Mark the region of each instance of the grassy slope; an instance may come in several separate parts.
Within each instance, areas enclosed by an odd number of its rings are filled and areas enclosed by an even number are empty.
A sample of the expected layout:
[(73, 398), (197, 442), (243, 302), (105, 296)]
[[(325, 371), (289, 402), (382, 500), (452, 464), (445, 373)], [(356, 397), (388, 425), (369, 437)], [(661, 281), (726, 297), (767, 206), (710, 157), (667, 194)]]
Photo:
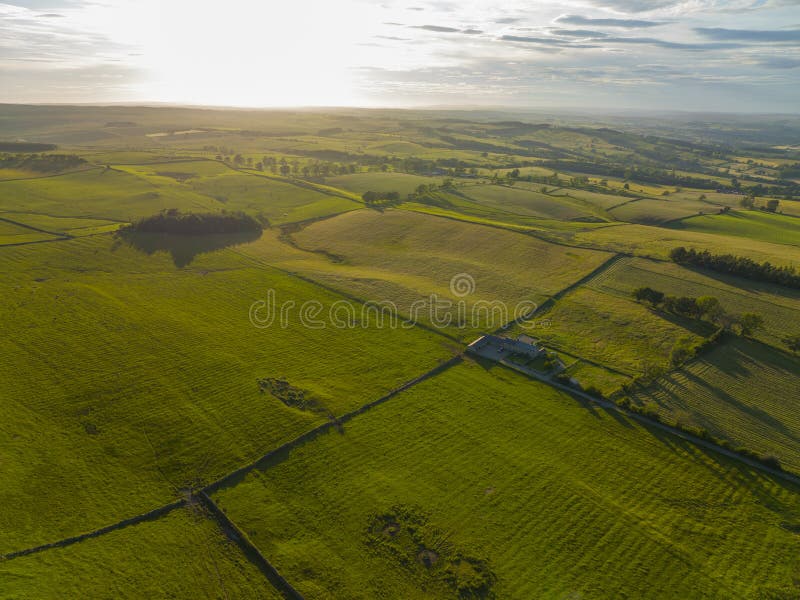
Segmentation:
[(756, 332), (756, 337), (776, 346), (783, 346), (782, 341), (787, 335), (800, 334), (800, 292), (780, 286), (749, 281), (709, 272), (705, 273), (685, 268), (673, 263), (667, 263), (638, 258), (624, 258), (590, 282), (589, 286), (598, 290), (628, 298), (637, 287), (648, 286), (671, 295), (682, 296), (716, 296), (726, 311), (737, 314), (753, 312), (763, 316), (765, 323), (764, 329)]
[(402, 173), (386, 172), (370, 172), (366, 173), (358, 173), (326, 178), (326, 184), (354, 192), (360, 195), (367, 191), (386, 192), (397, 191), (403, 197), (411, 193), (419, 185), (441, 184), (442, 178), (426, 177)]
[(221, 490), (216, 499), (307, 598), (451, 597), (413, 560), (404, 568), (397, 558), (372, 550), (364, 541), (370, 515), (399, 503), (419, 506), (444, 533), (445, 542), (468, 555), (487, 560), (498, 579), (495, 588), (498, 598), (571, 597), (755, 597), (760, 590), (780, 589), (795, 595), (800, 538), (782, 527), (800, 522), (800, 500), (797, 491), (751, 470), (620, 417), (576, 402), (563, 394), (502, 369), (468, 364), (451, 369), (351, 422), (343, 436), (333, 432), (298, 449), (265, 472), (251, 474), (236, 488)]
[(668, 228), (647, 226), (634, 224), (622, 224), (611, 227), (605, 227), (575, 233), (572, 239), (575, 243), (620, 252), (626, 252), (641, 256), (666, 259), (672, 249), (678, 246), (694, 247), (700, 250), (707, 249), (714, 253), (731, 253), (748, 257), (760, 262), (767, 261), (781, 265), (800, 265), (800, 248), (757, 240), (730, 236)]
[[(711, 327), (695, 326), (690, 321), (676, 318), (669, 320), (629, 299), (601, 292), (582, 286), (559, 299), (553, 307), (544, 313), (537, 314), (537, 319), (547, 319), (550, 325), (533, 329), (531, 335), (541, 339), (545, 344), (632, 375), (640, 373), (643, 363), (648, 362), (666, 365), (672, 348), (676, 341), (685, 336), (696, 342), (700, 340), (699, 334), (708, 334)], [(588, 385), (594, 381), (583, 381)]]
[(0, 423), (1, 480), (0, 552), (22, 548), (102, 526), (163, 504), (188, 483), (216, 478), (320, 422), (322, 416), (288, 407), (270, 395), (258, 394), (257, 377), (286, 377), (294, 385), (310, 392), (335, 413), (350, 410), (431, 368), (453, 351), (436, 336), (413, 329), (305, 329), (294, 312), (288, 328), (257, 329), (248, 321), (249, 306), (275, 288), (278, 302), (316, 300), (325, 307), (342, 298), (245, 258), (232, 249), (197, 255), (189, 266), (178, 269), (165, 251), (147, 255), (107, 235), (58, 243), (4, 249), (0, 254), (1, 290), (0, 388), (4, 417)]
[(645, 198), (624, 204), (609, 211), (617, 220), (643, 224), (659, 224), (672, 220), (695, 215), (699, 212), (711, 212), (719, 209), (711, 205), (697, 200), (685, 199), (673, 199), (669, 197), (655, 199)]
[(678, 420), (689, 425), (703, 427), (715, 435), (763, 454), (777, 456), (786, 467), (800, 472), (800, 399), (797, 392), (800, 388), (800, 361), (763, 344), (746, 340), (736, 339), (717, 348), (681, 369), (667, 375), (650, 388), (631, 397), (640, 404), (650, 404), (669, 420)]
[(202, 514), (180, 509), (152, 522), (145, 522), (64, 548), (51, 550), (0, 564), (0, 594), (3, 598), (28, 599), (92, 598), (101, 599), (136, 598), (178, 598), (188, 600), (194, 598), (281, 598), (278, 593), (232, 542), (226, 539), (215, 523)]
[(17, 181), (0, 182), (0, 210), (15, 210), (57, 216), (72, 216), (115, 219), (126, 221), (136, 217), (147, 216), (165, 208), (177, 208), (187, 210), (203, 210), (218, 209), (223, 206), (212, 198), (197, 194), (176, 184), (174, 180), (152, 183), (132, 174), (112, 169), (97, 169), (89, 171), (56, 177)]
[(449, 289), (451, 278), (462, 273), (468, 274), (475, 280), (475, 292), (464, 298), (470, 304), (478, 299), (503, 301), (509, 305), (509, 321), (518, 302), (528, 299), (539, 303), (592, 270), (608, 258), (608, 254), (556, 246), (526, 235), (405, 211), (388, 211), (384, 213), (362, 210), (315, 223), (293, 236), (304, 249), (323, 250), (339, 257), (341, 265), (329, 263), (324, 267), (327, 272), (315, 274), (364, 298), (396, 301), (402, 309), (410, 307), (412, 302), (436, 293), (456, 301)]
[(699, 216), (684, 220), (673, 226), (679, 229), (698, 232), (733, 236), (787, 245), (800, 246), (800, 222), (798, 218), (756, 211), (736, 212), (718, 215), (709, 215)]
[[(23, 227), (14, 223), (10, 223), (6, 221), (0, 221), (0, 246), (4, 245), (24, 243), (55, 239), (55, 236)], [(1, 212), (0, 216), (4, 216)]]
[(567, 220), (593, 218), (592, 212), (578, 203), (526, 189), (496, 185), (474, 185), (461, 189), (462, 193), (470, 199), (487, 206), (518, 214), (547, 219), (554, 219)]

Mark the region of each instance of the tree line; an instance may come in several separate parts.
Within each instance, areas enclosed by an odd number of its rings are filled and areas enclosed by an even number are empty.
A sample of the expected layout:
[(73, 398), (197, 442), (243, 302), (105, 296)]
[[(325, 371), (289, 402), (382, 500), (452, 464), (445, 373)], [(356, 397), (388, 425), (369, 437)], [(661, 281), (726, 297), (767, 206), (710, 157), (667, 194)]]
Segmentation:
[(5, 155), (0, 158), (0, 168), (17, 169), (46, 173), (52, 172), (56, 172), (79, 167), (87, 163), (86, 160), (76, 155), (66, 154), (16, 154), (14, 155)]
[(183, 213), (176, 209), (166, 209), (155, 215), (141, 219), (128, 226), (125, 230), (146, 233), (167, 233), (185, 235), (195, 235), (250, 232), (256, 232), (261, 231), (262, 227), (256, 219), (242, 212), (232, 212), (224, 211), (217, 213)]
[(758, 263), (751, 259), (730, 254), (717, 255), (711, 254), (708, 250), (698, 251), (692, 248), (676, 247), (670, 253), (670, 259), (678, 264), (706, 268), (714, 271), (738, 276), (753, 280), (777, 284), (793, 288), (800, 288), (800, 277), (792, 266), (776, 266), (768, 262)]

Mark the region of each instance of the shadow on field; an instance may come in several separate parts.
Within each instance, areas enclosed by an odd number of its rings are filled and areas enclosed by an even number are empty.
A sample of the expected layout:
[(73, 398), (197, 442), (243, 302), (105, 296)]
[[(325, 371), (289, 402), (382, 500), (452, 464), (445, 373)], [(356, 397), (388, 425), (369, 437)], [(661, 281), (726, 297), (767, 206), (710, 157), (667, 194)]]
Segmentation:
[(169, 252), (176, 267), (181, 268), (189, 265), (197, 255), (214, 251), (254, 241), (260, 238), (263, 231), (255, 231), (236, 233), (200, 235), (184, 235), (160, 233), (144, 233), (128, 231), (119, 232), (116, 239), (150, 256), (158, 252)]

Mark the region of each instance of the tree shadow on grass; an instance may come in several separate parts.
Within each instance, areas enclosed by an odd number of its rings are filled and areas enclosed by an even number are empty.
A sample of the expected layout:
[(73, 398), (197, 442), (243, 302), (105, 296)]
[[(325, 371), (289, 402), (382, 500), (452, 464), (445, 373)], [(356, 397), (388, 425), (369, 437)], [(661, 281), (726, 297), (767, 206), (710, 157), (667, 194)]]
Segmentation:
[(150, 255), (160, 252), (169, 252), (176, 267), (181, 268), (188, 266), (199, 255), (254, 241), (260, 238), (263, 231), (253, 231), (234, 233), (195, 235), (188, 235), (157, 233), (147, 233), (128, 231), (122, 231), (117, 234), (117, 239), (146, 254)]

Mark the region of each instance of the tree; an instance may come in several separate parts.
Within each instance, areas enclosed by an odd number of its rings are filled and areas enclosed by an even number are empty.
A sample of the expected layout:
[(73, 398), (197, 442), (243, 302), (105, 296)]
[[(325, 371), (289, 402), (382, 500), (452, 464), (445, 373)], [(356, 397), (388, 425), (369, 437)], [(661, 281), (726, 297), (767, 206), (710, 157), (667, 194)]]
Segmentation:
[(670, 356), (670, 361), (673, 367), (677, 367), (679, 366), (694, 356), (694, 350), (691, 345), (691, 340), (687, 338), (683, 338), (678, 340), (672, 349)]
[(740, 206), (743, 208), (748, 209), (752, 209), (754, 205), (754, 198), (751, 196), (746, 196), (740, 200)]
[(744, 313), (738, 317), (738, 324), (740, 329), (741, 335), (746, 336), (752, 335), (757, 330), (763, 328), (764, 321), (762, 317), (755, 313)]
[(790, 350), (796, 353), (800, 353), (800, 335), (794, 335), (783, 339), (784, 343), (788, 346)]
[(777, 199), (769, 199), (766, 203), (766, 210), (770, 212), (776, 212), (778, 208), (779, 204), (779, 200)]
[(290, 172), (291, 168), (288, 164), (281, 164), (280, 169), (280, 174), (284, 176), (288, 176)]
[(652, 305), (655, 306), (661, 303), (664, 299), (664, 293), (648, 287), (638, 287), (633, 294), (635, 299), (640, 302), (647, 302)]
[(696, 299), (696, 304), (699, 314), (711, 321), (716, 323), (717, 321), (724, 311), (718, 299), (712, 296), (703, 296)]

